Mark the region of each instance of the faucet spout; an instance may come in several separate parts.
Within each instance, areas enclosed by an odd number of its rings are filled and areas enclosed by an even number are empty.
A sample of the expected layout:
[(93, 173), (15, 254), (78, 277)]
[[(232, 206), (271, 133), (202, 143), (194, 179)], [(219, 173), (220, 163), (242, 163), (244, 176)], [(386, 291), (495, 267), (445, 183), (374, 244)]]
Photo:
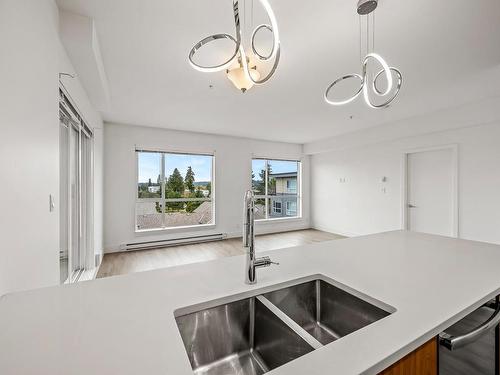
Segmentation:
[(246, 248), (245, 281), (248, 284), (256, 284), (256, 268), (267, 267), (273, 264), (279, 264), (271, 261), (270, 257), (267, 256), (256, 258), (255, 253), (254, 241), (255, 239), (254, 226), (255, 216), (255, 200), (254, 193), (250, 190), (245, 193), (244, 199), (243, 226), (243, 247)]

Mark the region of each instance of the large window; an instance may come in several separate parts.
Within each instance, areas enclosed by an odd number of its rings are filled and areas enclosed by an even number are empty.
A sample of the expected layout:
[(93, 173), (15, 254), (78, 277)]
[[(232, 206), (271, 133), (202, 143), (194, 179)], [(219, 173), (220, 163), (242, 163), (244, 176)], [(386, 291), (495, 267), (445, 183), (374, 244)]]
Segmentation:
[(141, 150), (137, 150), (137, 173), (136, 230), (139, 231), (214, 224), (213, 173), (213, 155), (172, 153)]
[(256, 210), (255, 219), (260, 220), (294, 217), (300, 216), (300, 174), (301, 166), (299, 161), (272, 160), (262, 159), (252, 159), (252, 188), (254, 192), (256, 200)]

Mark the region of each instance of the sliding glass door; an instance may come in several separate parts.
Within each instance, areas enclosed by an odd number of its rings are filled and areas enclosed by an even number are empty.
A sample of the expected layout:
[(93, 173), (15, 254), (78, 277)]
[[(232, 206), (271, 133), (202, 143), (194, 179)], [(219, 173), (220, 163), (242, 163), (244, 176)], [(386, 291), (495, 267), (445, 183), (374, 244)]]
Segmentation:
[(60, 282), (64, 283), (68, 280), (69, 274), (69, 209), (68, 205), (70, 196), (68, 186), (70, 163), (69, 153), (69, 141), (70, 127), (64, 123), (64, 119), (62, 116), (60, 119), (60, 197), (60, 237), (59, 241), (60, 245)]
[(62, 95), (60, 107), (60, 234), (60, 283), (77, 282), (84, 270), (93, 267), (92, 226), (92, 146), (92, 134), (90, 130), (84, 123), (74, 108), (69, 103), (66, 97)]
[(80, 208), (79, 169), (79, 131), (72, 125), (69, 130), (69, 144), (70, 148), (69, 153), (69, 184), (70, 194), (69, 198), (70, 216), (69, 214), (70, 230), (69, 234), (70, 242), (69, 250), (70, 271), (71, 281), (76, 281), (83, 268), (82, 266), (80, 248), (80, 217), (79, 212)]

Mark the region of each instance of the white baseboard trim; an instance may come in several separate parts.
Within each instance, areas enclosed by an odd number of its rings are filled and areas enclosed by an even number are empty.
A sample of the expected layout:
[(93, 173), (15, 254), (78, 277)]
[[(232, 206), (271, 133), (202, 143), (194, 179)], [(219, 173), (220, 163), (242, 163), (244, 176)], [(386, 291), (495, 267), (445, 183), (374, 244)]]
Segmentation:
[(240, 231), (236, 232), (233, 232), (227, 233), (227, 238), (235, 238), (242, 237), (242, 232)]
[[(288, 226), (284, 228), (278, 227), (279, 228), (273, 227), (257, 227), (255, 232), (257, 236), (258, 235), (268, 234), (279, 233), (290, 232), (300, 230), (311, 229), (311, 226), (307, 223), (298, 223), (300, 224), (292, 225)], [(240, 235), (241, 237), (241, 232)]]
[(124, 251), (120, 249), (120, 245), (113, 245), (111, 246), (107, 246), (104, 251), (104, 255), (107, 254), (120, 252)]
[[(260, 235), (279, 233), (291, 232), (293, 231), (311, 229), (310, 225), (305, 223), (301, 223), (303, 224), (297, 225), (292, 227), (292, 226), (284, 228), (269, 227), (265, 228), (266, 227), (255, 228), (255, 233), (257, 236)], [(233, 232), (227, 233), (227, 238), (238, 238), (242, 237), (242, 233), (243, 232), (239, 231), (237, 232)]]

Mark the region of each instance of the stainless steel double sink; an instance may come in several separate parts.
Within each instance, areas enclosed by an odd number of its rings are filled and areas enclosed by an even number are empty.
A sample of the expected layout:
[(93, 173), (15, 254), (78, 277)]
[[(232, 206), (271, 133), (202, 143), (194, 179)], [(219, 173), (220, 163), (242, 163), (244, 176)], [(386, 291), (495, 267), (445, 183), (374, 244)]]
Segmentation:
[(395, 309), (338, 283), (321, 275), (316, 275), (257, 291), (252, 295), (239, 295), (176, 311), (175, 318), (190, 362), (195, 374), (212, 375), (260, 375), (287, 363), (381, 319), (393, 313)]

